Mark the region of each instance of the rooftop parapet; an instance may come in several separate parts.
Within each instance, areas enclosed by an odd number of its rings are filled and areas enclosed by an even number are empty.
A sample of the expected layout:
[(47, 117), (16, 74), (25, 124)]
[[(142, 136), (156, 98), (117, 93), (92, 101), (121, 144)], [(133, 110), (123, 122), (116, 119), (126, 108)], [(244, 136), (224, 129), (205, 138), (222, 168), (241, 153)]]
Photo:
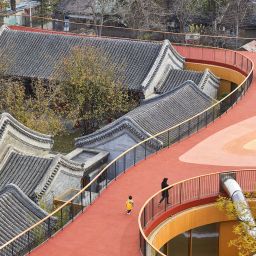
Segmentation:
[(0, 116), (0, 143), (13, 145), (20, 150), (27, 152), (35, 153), (44, 152), (49, 152), (53, 145), (53, 136), (40, 133), (33, 130), (27, 127), (18, 121), (8, 113), (2, 113)]

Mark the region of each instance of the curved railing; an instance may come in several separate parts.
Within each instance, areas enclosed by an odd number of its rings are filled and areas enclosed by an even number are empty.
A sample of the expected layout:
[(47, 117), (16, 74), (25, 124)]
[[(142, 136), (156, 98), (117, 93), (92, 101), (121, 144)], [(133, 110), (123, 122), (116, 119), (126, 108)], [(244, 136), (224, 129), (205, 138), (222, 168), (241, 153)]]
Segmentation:
[[(22, 253), (30, 252), (34, 247), (51, 237), (57, 231), (64, 228), (65, 224), (73, 220), (75, 216), (84, 211), (86, 207), (93, 203), (96, 198), (99, 197), (103, 189), (107, 188), (110, 182), (116, 179), (119, 174), (124, 173), (130, 167), (142, 160), (148, 158), (148, 149), (150, 141), (165, 136), (167, 142), (164, 146), (168, 147), (172, 144), (196, 132), (201, 128), (206, 126), (224, 113), (240, 99), (242, 98), (251, 84), (254, 65), (248, 58), (237, 52), (221, 49), (205, 49), (199, 48), (185, 47), (183, 48), (186, 58), (199, 59), (202, 61), (210, 61), (224, 64), (237, 69), (247, 77), (244, 80), (235, 90), (218, 102), (201, 112), (185, 121), (155, 135), (135, 145), (124, 152), (112, 161), (87, 185), (69, 200), (51, 213), (48, 216), (15, 237), (0, 247), (0, 254), (7, 255), (16, 255), (18, 252), (16, 248), (20, 248), (20, 241), (27, 241), (27, 245), (23, 245)], [(51, 220), (51, 216), (58, 217), (58, 222), (54, 230), (52, 230)], [(45, 225), (47, 222), (49, 229), (43, 233), (41, 226)], [(195, 53), (195, 48), (198, 52), (195, 57), (189, 56)]]
[[(169, 186), (169, 187), (159, 191), (147, 200), (140, 211), (138, 220), (140, 232), (140, 249), (143, 256), (167, 256), (157, 248), (156, 248), (148, 238), (148, 233), (152, 232), (156, 225), (162, 223), (167, 217), (176, 213), (180, 212), (179, 207), (183, 209), (182, 210), (190, 208), (189, 203), (202, 200), (203, 205), (205, 199), (210, 199), (214, 202), (216, 197), (224, 193), (224, 191), (221, 187), (221, 179), (225, 176), (230, 176), (236, 180), (241, 187), (243, 192), (254, 192), (256, 183), (256, 170), (239, 170), (237, 171), (212, 173), (212, 174), (199, 176), (184, 180)], [(158, 203), (164, 190), (168, 190), (169, 194), (169, 204), (167, 204), (166, 199), (159, 208)], [(157, 219), (161, 219), (160, 223), (156, 223)], [(160, 217), (164, 215), (165, 219)]]

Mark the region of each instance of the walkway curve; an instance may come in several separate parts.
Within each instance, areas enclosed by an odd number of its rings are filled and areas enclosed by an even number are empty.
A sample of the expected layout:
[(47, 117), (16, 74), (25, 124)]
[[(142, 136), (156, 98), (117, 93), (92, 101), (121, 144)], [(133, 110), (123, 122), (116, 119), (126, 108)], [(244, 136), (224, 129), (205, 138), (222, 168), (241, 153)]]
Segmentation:
[[(253, 83), (245, 97), (232, 109), (225, 115), (218, 119), (211, 125), (178, 144), (160, 151), (157, 155), (153, 155), (133, 167), (125, 174), (120, 176), (117, 181), (112, 183), (92, 205), (72, 223), (70, 224), (62, 231), (31, 253), (31, 255), (40, 256), (81, 255), (106, 256), (139, 256), (139, 233), (137, 221), (139, 211), (144, 202), (153, 194), (160, 189), (159, 185), (163, 177), (168, 177), (170, 183), (175, 182), (195, 176), (225, 170), (236, 169), (230, 162), (230, 166), (206, 165), (194, 164), (179, 161), (179, 157), (197, 144), (211, 135), (233, 124), (251, 117), (255, 116), (256, 112), (255, 108), (256, 96), (256, 82), (254, 76)], [(134, 196), (135, 206), (133, 213), (129, 216), (125, 214), (124, 205), (127, 198), (130, 194)], [(248, 56), (256, 63), (256, 54), (244, 53)], [(209, 151), (212, 151), (209, 144)]]

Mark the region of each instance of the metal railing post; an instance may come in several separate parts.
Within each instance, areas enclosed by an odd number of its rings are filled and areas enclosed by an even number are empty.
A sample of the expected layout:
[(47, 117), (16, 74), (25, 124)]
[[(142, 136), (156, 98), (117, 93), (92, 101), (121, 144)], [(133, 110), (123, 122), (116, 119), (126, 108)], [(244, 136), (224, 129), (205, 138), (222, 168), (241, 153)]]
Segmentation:
[(179, 142), (181, 138), (180, 137), (180, 124), (178, 127), (178, 142)]
[(199, 126), (200, 116), (198, 114), (197, 119), (197, 133), (199, 129)]
[(89, 193), (90, 205), (92, 204), (92, 194), (90, 193), (92, 193), (91, 189), (91, 185), (90, 185), (89, 189), (90, 195)]
[(133, 158), (134, 162), (134, 167), (136, 164), (136, 146), (133, 151), (133, 154), (134, 158), (133, 156), (134, 160)]
[(124, 168), (123, 172), (125, 173), (126, 169), (126, 153), (123, 158), (123, 168)]
[(71, 217), (72, 223), (74, 218), (73, 204), (73, 200), (71, 200), (70, 209)]
[(51, 218), (48, 218), (48, 238), (51, 238)]
[(180, 205), (182, 202), (182, 182), (180, 185)]
[(12, 247), (11, 252), (12, 256), (14, 256), (14, 242), (12, 242)]
[(152, 199), (152, 219), (154, 219), (154, 196)]
[(146, 226), (146, 208), (144, 208), (143, 215), (143, 219), (144, 229)]
[(84, 209), (83, 202), (83, 193), (80, 194), (81, 206), (81, 208), (82, 214)]
[(201, 179), (199, 176), (199, 181), (198, 194), (198, 199), (200, 199), (201, 195)]
[(170, 131), (168, 129), (168, 149), (170, 146)]
[(188, 123), (188, 138), (190, 134), (190, 121), (192, 120), (189, 120)]
[(30, 255), (30, 231), (28, 231), (27, 236), (27, 244), (28, 242), (27, 247), (27, 248)]
[(147, 148), (146, 143), (148, 142), (145, 142), (145, 145), (144, 150), (145, 148), (144, 157), (145, 161), (146, 160), (147, 154), (146, 149), (147, 151)]
[(105, 185), (107, 190), (108, 184), (108, 180), (107, 182), (108, 178), (107, 180), (108, 173), (108, 169), (110, 168), (107, 168), (105, 174)]
[(63, 208), (61, 208), (61, 228), (63, 231)]
[(115, 160), (114, 165), (114, 171), (115, 181), (117, 177), (117, 162)]

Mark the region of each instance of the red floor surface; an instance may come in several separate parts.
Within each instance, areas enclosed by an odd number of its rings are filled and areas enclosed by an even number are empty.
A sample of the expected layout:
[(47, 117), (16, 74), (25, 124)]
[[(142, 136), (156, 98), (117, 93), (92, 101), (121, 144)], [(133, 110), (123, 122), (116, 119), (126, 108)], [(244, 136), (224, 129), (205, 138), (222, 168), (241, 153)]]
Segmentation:
[[(256, 115), (256, 82), (254, 78), (253, 84), (249, 89), (245, 97), (232, 109), (226, 114), (204, 129), (181, 142), (150, 157), (136, 166), (130, 169), (127, 173), (122, 175), (114, 182), (102, 193), (101, 197), (72, 223), (54, 237), (31, 253), (32, 256), (86, 256), (139, 256), (139, 231), (137, 221), (139, 211), (143, 204), (149, 197), (160, 189), (160, 184), (163, 177), (169, 177), (169, 184), (194, 176), (224, 170), (237, 169), (237, 167), (232, 168), (232, 162), (230, 167), (192, 164), (179, 161), (179, 156), (207, 137), (228, 126)], [(134, 196), (135, 206), (133, 213), (129, 216), (124, 213), (124, 204), (129, 194)], [(256, 64), (256, 54), (250, 54), (251, 57)], [(211, 144), (208, 149), (211, 150)]]

